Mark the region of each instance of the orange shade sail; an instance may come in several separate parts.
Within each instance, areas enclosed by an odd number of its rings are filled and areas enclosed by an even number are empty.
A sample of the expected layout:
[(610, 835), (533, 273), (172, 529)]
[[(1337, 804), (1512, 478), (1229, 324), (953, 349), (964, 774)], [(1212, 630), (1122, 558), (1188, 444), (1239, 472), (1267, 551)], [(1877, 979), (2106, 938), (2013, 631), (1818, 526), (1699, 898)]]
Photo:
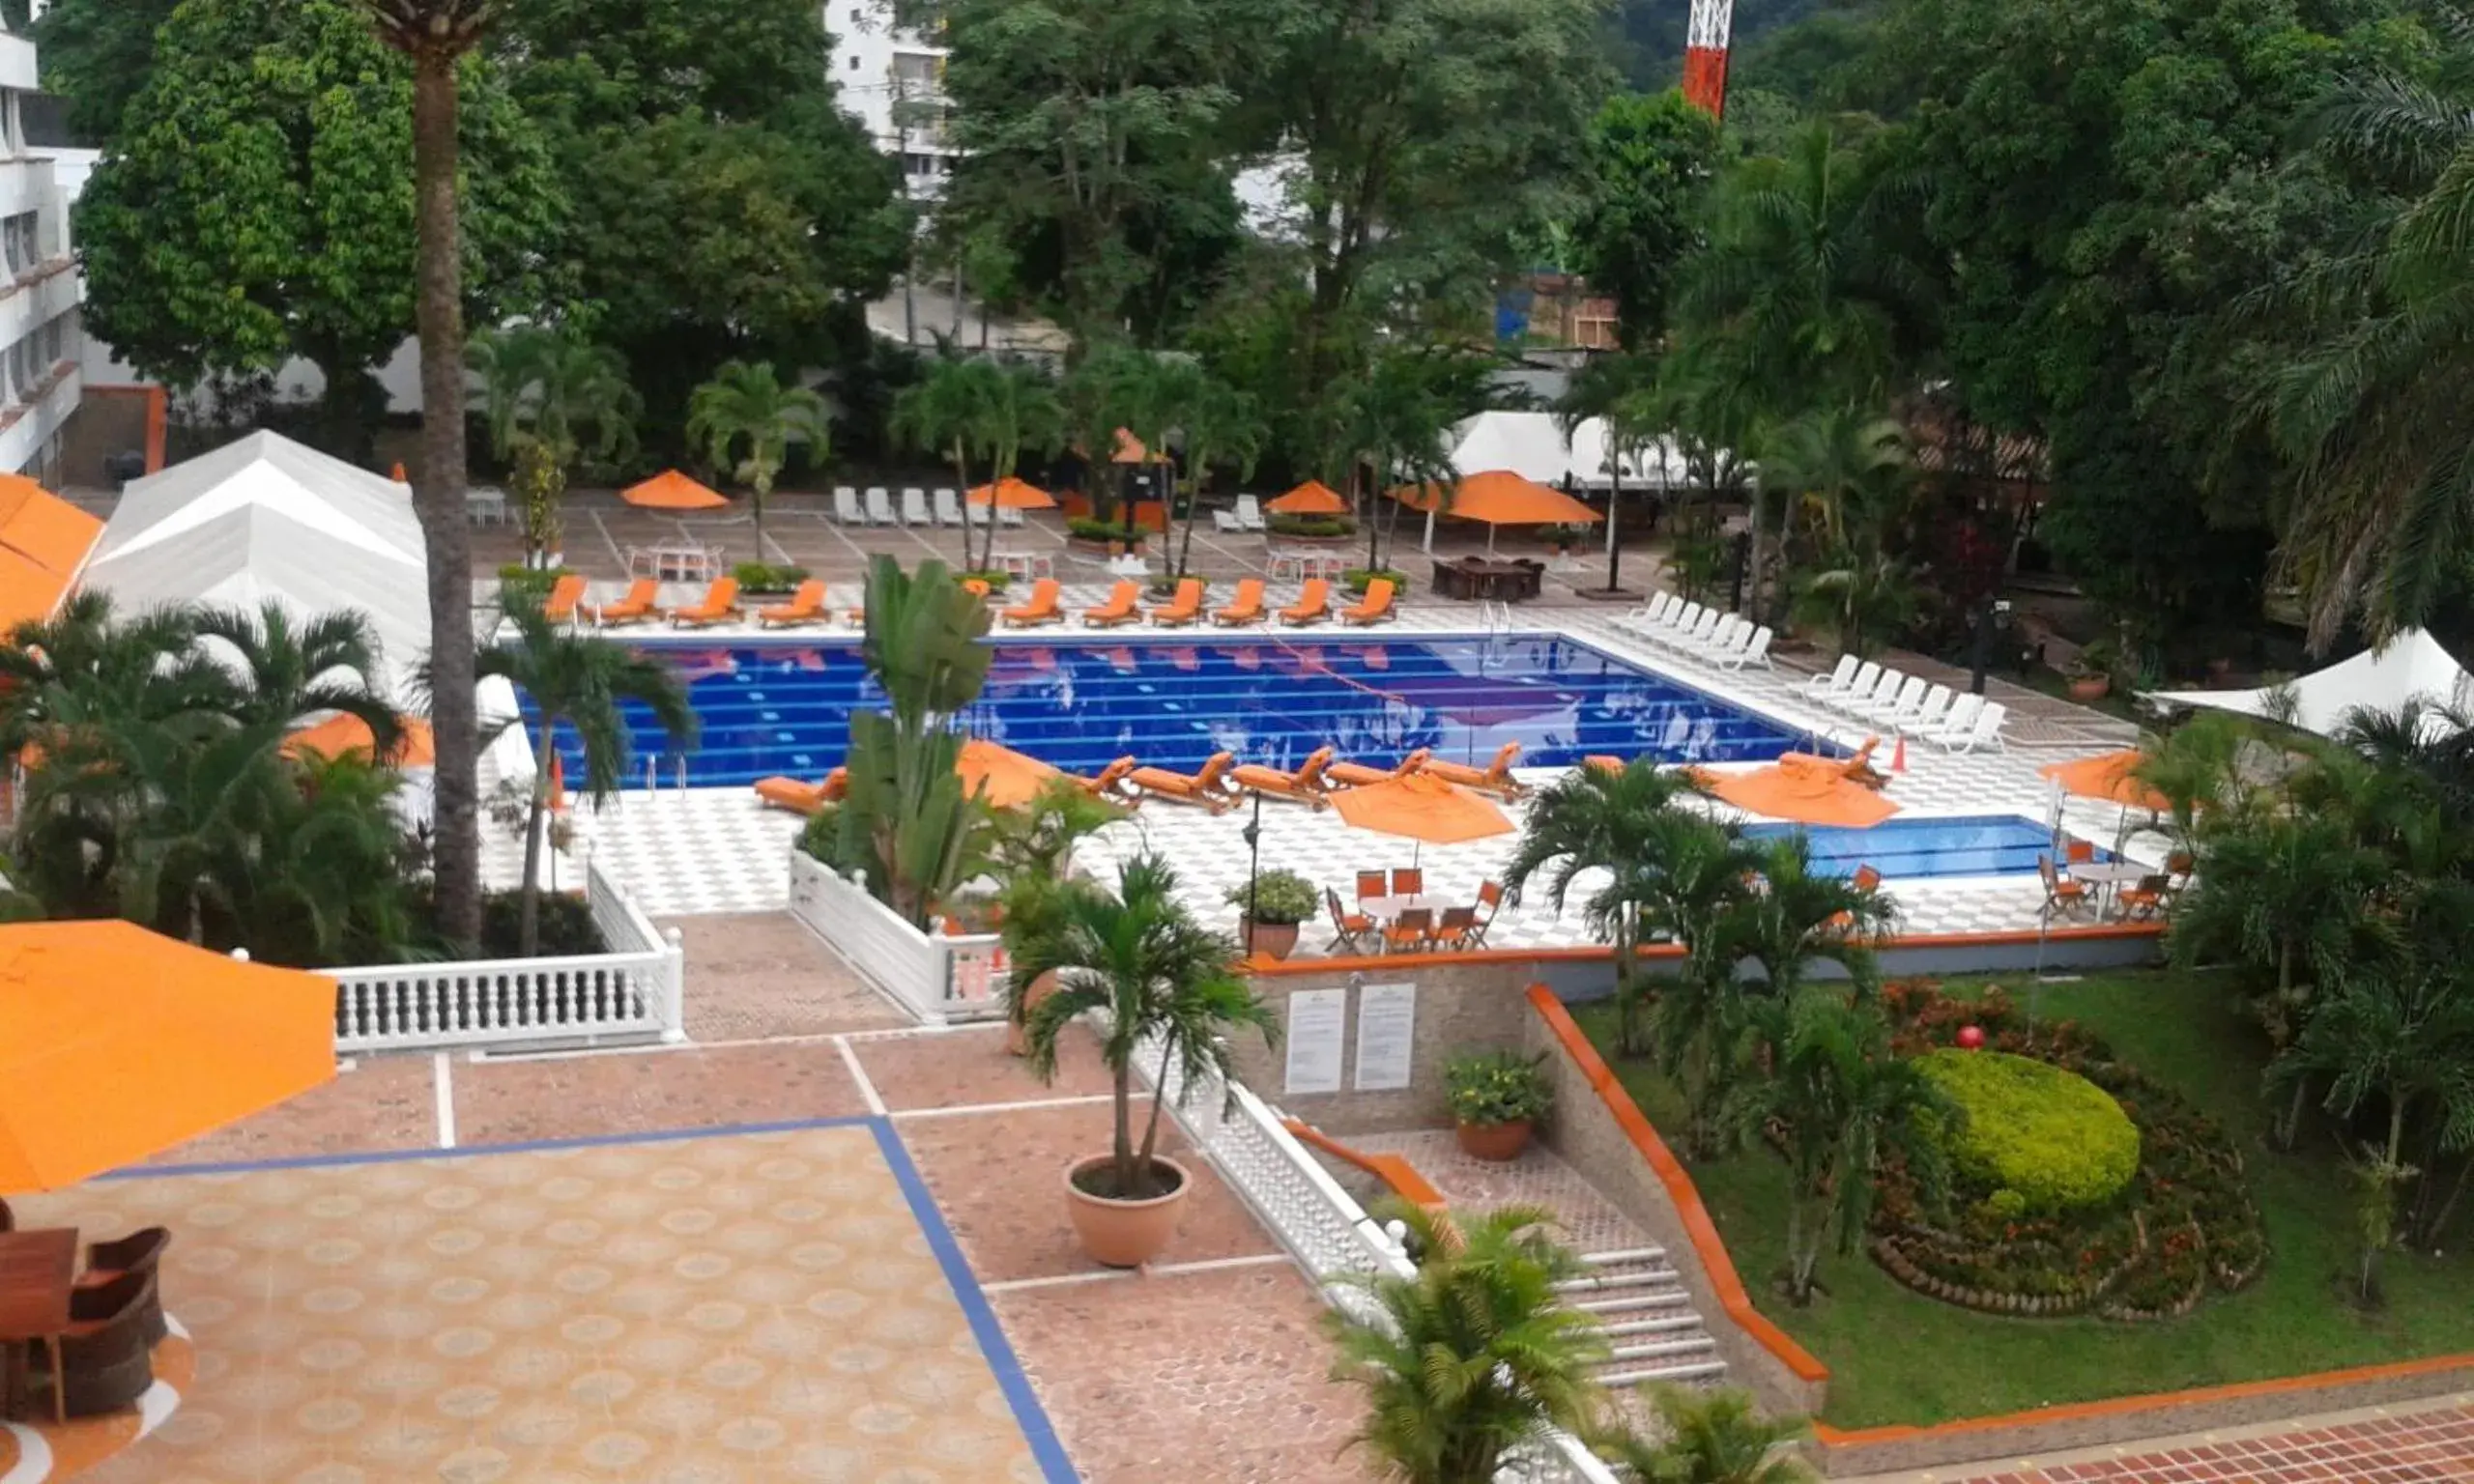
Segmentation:
[(984, 485), (971, 489), (967, 496), (968, 502), (975, 505), (993, 504), (1000, 508), (1026, 509), (1053, 508), (1057, 502), (1047, 492), (1018, 477), (1008, 476), (992, 485)]
[(1581, 501), (1559, 491), (1507, 471), (1490, 471), (1464, 476), (1453, 489), (1447, 502), (1440, 487), (1433, 484), (1396, 489), (1393, 496), (1418, 511), (1441, 510), (1444, 515), (1493, 525), (1598, 523), (1603, 517)]
[[(293, 756), (313, 753), (330, 758), (356, 752), (367, 755), (374, 750), (374, 737), (367, 724), (358, 717), (340, 713), (324, 722), (293, 732), (284, 744), (284, 753)], [(393, 759), (400, 767), (433, 767), (436, 761), (435, 741), (429, 723), (415, 717), (402, 717), (403, 740), (400, 755)]]
[(134, 1162), (321, 1085), (335, 1072), (336, 983), (321, 975), (250, 963), (173, 940), (122, 921), (81, 921), (0, 926), (0, 1193), (58, 1188)]
[(1273, 513), (1301, 516), (1340, 515), (1348, 513), (1350, 507), (1345, 498), (1316, 480), (1310, 480), (1267, 502), (1263, 509)]
[(45, 619), (54, 613), (102, 532), (103, 523), (21, 475), (0, 475), (0, 636), (25, 621)]
[(994, 742), (977, 738), (965, 739), (957, 757), (956, 770), (967, 793), (979, 793), (990, 807), (997, 809), (1021, 808), (1030, 803), (1051, 782), (1062, 775), (1050, 765)]
[(2160, 813), (2172, 807), (2165, 796), (2133, 775), (2145, 755), (2132, 748), (2039, 768), (2040, 776), (2057, 783), (2070, 794)]
[(1774, 765), (1730, 776), (1705, 772), (1696, 775), (1712, 794), (1747, 812), (1796, 823), (1866, 829), (1899, 813), (1898, 807), (1875, 790), (1825, 769), (1798, 769)]
[(725, 507), (729, 502), (726, 498), (673, 468), (620, 492), (625, 502), (641, 508), (684, 511), (709, 510)]
[(1467, 790), (1429, 775), (1412, 773), (1376, 784), (1336, 791), (1332, 796), (1333, 808), (1352, 826), (1437, 844), (1450, 844), (1510, 833), (1516, 827), (1500, 807)]

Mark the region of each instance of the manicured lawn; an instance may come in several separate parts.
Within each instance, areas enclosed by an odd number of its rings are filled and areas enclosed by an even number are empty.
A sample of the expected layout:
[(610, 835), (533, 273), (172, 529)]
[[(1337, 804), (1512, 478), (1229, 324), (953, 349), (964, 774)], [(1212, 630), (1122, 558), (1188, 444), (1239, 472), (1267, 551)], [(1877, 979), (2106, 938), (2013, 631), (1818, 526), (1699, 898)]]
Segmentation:
[[(2386, 1261), (2387, 1308), (2368, 1316), (2341, 1301), (2335, 1279), (2350, 1263), (2350, 1202), (2334, 1135), (2322, 1127), (2294, 1155), (2278, 1154), (2263, 1141), (2269, 1110), (2260, 1093), (2265, 1039), (2235, 1011), (2219, 977), (2150, 971), (2043, 986), (2039, 1013), (2077, 1019), (2111, 1042), (2120, 1056), (2185, 1094), (2220, 1120), (2245, 1156), (2272, 1251), (2266, 1270), (2245, 1291), (2213, 1296), (2184, 1319), (2131, 1326), (2092, 1319), (2028, 1320), (1981, 1315), (1912, 1294), (1861, 1254), (1826, 1257), (1822, 1277), (1830, 1292), (1800, 1310), (1777, 1295), (1773, 1280), (1785, 1264), (1786, 1168), (1764, 1148), (1691, 1164), (1692, 1174), (1756, 1302), (1833, 1370), (1825, 1420), (1841, 1427), (1913, 1423), (2474, 1350), (2474, 1255), (2463, 1246), (2442, 1258), (2392, 1252)], [(1614, 1010), (1605, 1004), (1575, 1008), (1579, 1019), (1662, 1133), (1682, 1127), (1674, 1094), (1646, 1064), (1613, 1057)], [(1982, 984), (1949, 982), (1948, 993), (1980, 994)], [(2027, 981), (2015, 978), (2000, 982), (2022, 999)]]

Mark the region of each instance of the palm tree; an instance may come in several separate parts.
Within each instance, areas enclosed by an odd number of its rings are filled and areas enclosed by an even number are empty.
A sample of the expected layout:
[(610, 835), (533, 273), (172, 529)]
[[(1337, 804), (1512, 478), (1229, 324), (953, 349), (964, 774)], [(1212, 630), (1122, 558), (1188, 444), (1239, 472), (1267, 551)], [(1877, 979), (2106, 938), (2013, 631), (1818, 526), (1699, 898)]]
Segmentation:
[[(1114, 1122), (1108, 1186), (1089, 1193), (1116, 1199), (1143, 1199), (1165, 1194), (1155, 1157), (1170, 1067), (1181, 1071), (1183, 1087), (1235, 1079), (1229, 1031), (1251, 1026), (1269, 1042), (1277, 1038), (1278, 1020), (1240, 974), (1235, 941), (1199, 927), (1181, 899), (1176, 874), (1161, 858), (1147, 853), (1124, 864), (1114, 894), (1086, 882), (1069, 882), (1050, 903), (1039, 928), (1021, 939), (1011, 972), (1019, 984), (1052, 973), (1056, 990), (1027, 1013), (1025, 1034), (1031, 1069), (1045, 1080), (1053, 1077), (1059, 1037), (1078, 1017), (1096, 1010), (1107, 1015), (1101, 1057), (1111, 1072)], [(1153, 1046), (1160, 1059), (1154, 1079), (1165, 1095), (1153, 1097), (1138, 1147), (1133, 1133), (1133, 1076), (1138, 1052)]]
[(468, 951), (478, 939), (480, 925), (476, 699), (472, 666), (471, 566), (467, 507), (466, 394), (458, 204), (458, 65), (478, 44), (497, 9), (496, 0), (364, 0), (382, 41), (410, 57), (414, 68), (413, 130), (417, 231), (417, 320), (425, 413), (413, 501), (423, 531), (431, 625), (432, 716), (436, 751), (434, 868), (440, 926), (450, 943)]
[(1806, 1484), (1820, 1477), (1788, 1448), (1806, 1432), (1799, 1422), (1768, 1420), (1759, 1415), (1750, 1393), (1736, 1388), (1700, 1390), (1672, 1385), (1653, 1385), (1642, 1388), (1657, 1420), (1650, 1438), (1628, 1430), (1600, 1441), (1600, 1449), (1643, 1484)]
[(1662, 985), (1649, 1022), (1663, 1072), (1681, 1085), (1687, 1106), (1686, 1143), (1695, 1154), (1710, 1154), (1714, 1142), (1714, 1116), (1737, 1072), (1735, 1053), (1741, 1013), (1739, 958), (1725, 942), (1725, 928), (1749, 894), (1747, 879), (1760, 864), (1760, 854), (1743, 841), (1738, 828), (1681, 809), (1670, 809), (1648, 819), (1639, 861), (1616, 872), (1608, 893), (1635, 903), (1643, 936), (1671, 938), (1684, 948), (1684, 958), (1674, 977)]
[(1608, 1351), (1594, 1322), (1560, 1302), (1555, 1285), (1578, 1270), (1575, 1258), (1546, 1236), (1554, 1215), (1542, 1208), (1514, 1206), (1469, 1218), (1411, 1206), (1397, 1210), (1422, 1259), (1415, 1276), (1382, 1275), (1369, 1280), (1374, 1311), (1363, 1318), (1338, 1308), (1326, 1317), (1340, 1351), (1332, 1377), (1360, 1384), (1367, 1393), (1367, 1419), (1352, 1441), (1374, 1457), (1385, 1476), (1414, 1484), (1491, 1484), (1506, 1456), (1552, 1428), (1586, 1433), (1600, 1403), (1590, 1370)]
[[(1002, 393), (997, 385), (1004, 376), (995, 363), (983, 357), (961, 359), (946, 357), (932, 363), (921, 381), (896, 394), (889, 424), (893, 436), (914, 450), (951, 461), (959, 491), (965, 499), (973, 487), (968, 470), (974, 457), (993, 457), (990, 409)], [(978, 570), (969, 521), (964, 521), (961, 571)], [(992, 531), (995, 522), (992, 506), (987, 523)]]
[(290, 763), (293, 786), (268, 792), (274, 807), (257, 829), (254, 868), (244, 879), (238, 916), (252, 956), (273, 962), (304, 966), (398, 961), (428, 936), (415, 910), (416, 846), (395, 810), (403, 774), (355, 752), (330, 758), (311, 754)]
[(621, 357), (550, 326), (523, 326), (475, 334), (466, 357), (479, 384), (475, 390), (497, 457), (514, 463), (530, 555), (536, 559), (558, 546), (558, 509), (573, 467), (586, 454), (604, 461), (623, 457), (633, 442), (632, 420), (640, 406)]
[(483, 645), (475, 669), (484, 677), (505, 677), (531, 699), (538, 712), (533, 738), (535, 765), (527, 816), (524, 871), (520, 885), (519, 953), (530, 957), (538, 948), (538, 876), (544, 818), (551, 800), (551, 765), (561, 726), (573, 729), (583, 745), (585, 791), (596, 804), (615, 793), (626, 776), (633, 735), (621, 705), (629, 701), (648, 709), (676, 751), (691, 749), (697, 741), (700, 722), (675, 671), (618, 642), (551, 622), (536, 600), (517, 595), (506, 604), (506, 615), (516, 630), (513, 643)]
[(1841, 650), (1868, 659), (1890, 635), (1913, 618), (1922, 594), (1912, 565), (1872, 546), (1842, 546), (1825, 558), (1829, 564), (1804, 578), (1798, 586), (1795, 614), (1798, 621), (1822, 623), (1832, 629)]
[(117, 614), (108, 592), (86, 588), (73, 594), (50, 619), (21, 621), (0, 642), (0, 755), (17, 756), (30, 747), (54, 746), (57, 730), (67, 723), (64, 708), (73, 705), (87, 715), (100, 710), (156, 722), (213, 706), (225, 698), (228, 673), (194, 652), (194, 614), (184, 607), (158, 609), (128, 619)]
[(1816, 963), (1835, 963), (1848, 973), (1860, 996), (1871, 992), (1876, 967), (1871, 946), (1894, 929), (1900, 917), (1896, 901), (1884, 891), (1812, 870), (1808, 841), (1800, 832), (1772, 842), (1757, 853), (1754, 865), (1762, 879), (1762, 888), (1741, 898), (1713, 935), (1730, 956), (1759, 965), (1772, 997), (1789, 998), (1798, 993)]
[[(749, 363), (734, 359), (720, 367), (713, 379), (696, 387), (690, 396), (687, 434), (691, 441), (705, 445), (713, 463), (750, 486), (758, 553), (762, 554), (762, 510), (793, 439), (807, 442), (813, 463), (820, 465), (829, 450), (829, 418), (825, 401), (811, 388), (780, 383), (770, 362)], [(744, 443), (744, 457), (735, 452)]]
[(378, 758), (388, 758), (398, 751), (404, 730), (396, 710), (376, 693), (375, 680), (381, 656), (376, 634), (366, 615), (356, 610), (336, 611), (298, 624), (281, 604), (268, 600), (255, 613), (237, 607), (205, 607), (196, 611), (190, 623), (196, 639), (218, 641), (236, 656), (241, 670), (223, 708), (241, 725), (272, 722), (289, 730), (323, 713), (337, 712), (355, 717), (370, 729)]
[(1555, 407), (1568, 448), (1580, 425), (1594, 418), (1601, 422), (1606, 473), (1611, 481), (1608, 513), (1608, 593), (1619, 590), (1620, 528), (1624, 463), (1658, 446), (1659, 435), (1665, 431), (1654, 401), (1645, 395), (1658, 374), (1655, 360), (1639, 353), (1597, 357), (1581, 365)]
[(1894, 419), (1875, 414), (1856, 404), (1841, 402), (1806, 412), (1776, 425), (1763, 442), (1760, 479), (1766, 489), (1801, 494), (1825, 552), (1841, 552), (1858, 544), (1877, 547), (1913, 468), (1906, 430)]
[(1255, 399), (1216, 377), (1205, 376), (1194, 389), (1180, 415), (1179, 427), (1185, 439), (1186, 516), (1175, 572), (1181, 580), (1188, 573), (1193, 542), (1199, 515), (1202, 490), (1214, 466), (1223, 462), (1235, 465), (1241, 481), (1251, 476), (1269, 432)]
[(1437, 385), (1439, 373), (1424, 355), (1412, 349), (1379, 353), (1363, 378), (1326, 390), (1338, 404), (1335, 435), (1350, 465), (1350, 483), (1366, 528), (1368, 569), (1381, 571), (1395, 534), (1402, 502), (1392, 501), (1386, 522), (1378, 521), (1380, 498), (1395, 478), (1413, 488), (1430, 484), (1442, 493), (1447, 509), (1452, 486), (1458, 476), (1443, 446), (1455, 411)]

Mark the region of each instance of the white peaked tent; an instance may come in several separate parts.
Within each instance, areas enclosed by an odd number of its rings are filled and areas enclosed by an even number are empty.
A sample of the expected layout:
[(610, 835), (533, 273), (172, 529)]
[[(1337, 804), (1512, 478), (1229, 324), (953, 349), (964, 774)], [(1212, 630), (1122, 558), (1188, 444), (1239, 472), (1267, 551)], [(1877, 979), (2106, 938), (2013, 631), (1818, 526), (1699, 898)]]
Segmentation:
[(2426, 631), (2416, 630), (2398, 638), (2384, 648), (2365, 652), (2278, 687), (2237, 691), (2148, 692), (2148, 699), (2160, 703), (2220, 709), (2254, 716), (2269, 716), (2277, 691), (2290, 692), (2294, 704), (2293, 725), (2322, 736), (2334, 734), (2347, 711), (2357, 707), (2391, 712), (2408, 699), (2419, 697), (2433, 705), (2474, 705), (2474, 678)]
[[(1508, 471), (1538, 482), (1560, 487), (1568, 480), (1576, 488), (1606, 489), (1613, 484), (1615, 471), (1609, 463), (1605, 419), (1593, 417), (1575, 424), (1568, 441), (1561, 420), (1555, 414), (1538, 412), (1490, 411), (1463, 419), (1450, 434), (1446, 449), (1454, 469), (1464, 475), (1498, 470)], [(1666, 488), (1682, 483), (1687, 474), (1683, 457), (1670, 443), (1663, 442), (1629, 453), (1621, 463), (1622, 482), (1626, 489)]]
[(82, 578), (83, 586), (108, 591), (125, 611), (137, 611), (171, 602), (205, 602), (254, 608), (271, 599), (301, 619), (350, 607), (368, 614), (382, 647), (380, 683), (405, 703), (405, 679), (429, 647), (425, 552), (406, 486), (264, 431), (129, 484)]

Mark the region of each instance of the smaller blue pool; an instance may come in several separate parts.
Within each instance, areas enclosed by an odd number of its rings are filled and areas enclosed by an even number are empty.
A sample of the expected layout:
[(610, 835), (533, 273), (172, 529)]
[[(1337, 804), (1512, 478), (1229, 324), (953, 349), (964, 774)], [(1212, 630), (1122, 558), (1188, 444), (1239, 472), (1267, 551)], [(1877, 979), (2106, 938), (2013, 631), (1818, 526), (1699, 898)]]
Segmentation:
[[(2034, 874), (2039, 855), (2053, 851), (2051, 836), (2045, 824), (2020, 814), (1930, 818), (1894, 818), (1865, 829), (1768, 823), (1746, 826), (1747, 838), (1775, 839), (1801, 831), (1807, 838), (1815, 869), (1834, 875), (1851, 877), (1859, 867), (1870, 865), (1889, 882), (1966, 876)], [(2111, 860), (2110, 852), (2098, 850), (2098, 860)]]

